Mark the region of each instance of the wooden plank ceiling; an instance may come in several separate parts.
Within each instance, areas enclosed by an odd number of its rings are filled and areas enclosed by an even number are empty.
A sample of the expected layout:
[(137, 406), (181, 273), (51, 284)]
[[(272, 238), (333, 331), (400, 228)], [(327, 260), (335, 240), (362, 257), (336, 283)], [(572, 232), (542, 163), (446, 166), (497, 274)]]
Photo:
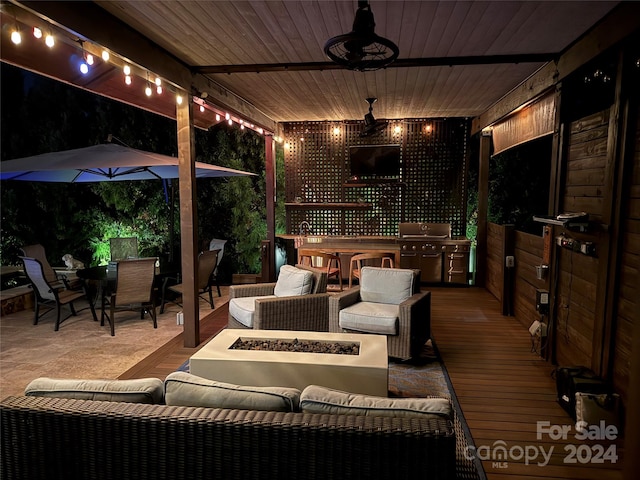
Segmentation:
[[(370, 1), (376, 24), (375, 33), (398, 44), (400, 61), (409, 59), (450, 58), (452, 65), (389, 68), (372, 72), (355, 72), (344, 69), (256, 72), (252, 65), (277, 65), (328, 61), (323, 52), (324, 43), (331, 37), (351, 31), (358, 1), (214, 1), (99, 1), (95, 3), (195, 71), (208, 71), (225, 66), (243, 66), (244, 73), (206, 73), (212, 81), (244, 99), (275, 122), (362, 119), (368, 108), (365, 97), (378, 97), (373, 113), (378, 118), (473, 117), (480, 114), (541, 67), (542, 62), (497, 64), (455, 65), (456, 58), (504, 55), (559, 54), (579, 38), (620, 2), (610, 1), (488, 1), (484, 2), (430, 1)], [(39, 2), (13, 2), (27, 5), (37, 12)]]

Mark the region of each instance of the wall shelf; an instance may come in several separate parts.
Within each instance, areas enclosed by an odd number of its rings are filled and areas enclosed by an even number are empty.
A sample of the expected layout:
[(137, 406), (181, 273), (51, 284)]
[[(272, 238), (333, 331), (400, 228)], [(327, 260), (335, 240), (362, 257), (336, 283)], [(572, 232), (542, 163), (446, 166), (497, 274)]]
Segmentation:
[(373, 204), (365, 202), (356, 202), (334, 203), (308, 202), (296, 203), (298, 202), (290, 203), (286, 202), (284, 206), (293, 208), (304, 209), (367, 209), (372, 208)]

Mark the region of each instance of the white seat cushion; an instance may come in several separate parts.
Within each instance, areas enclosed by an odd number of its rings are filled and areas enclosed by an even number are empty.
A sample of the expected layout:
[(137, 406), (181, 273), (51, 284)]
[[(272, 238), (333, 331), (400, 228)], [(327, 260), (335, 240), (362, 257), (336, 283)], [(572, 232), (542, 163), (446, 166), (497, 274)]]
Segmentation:
[(377, 334), (394, 335), (398, 335), (399, 309), (399, 305), (368, 302), (358, 302), (339, 311), (339, 326), (345, 329)]
[(166, 405), (196, 406), (201, 407), (254, 410), (294, 412), (298, 410), (299, 406), (300, 390), (286, 387), (272, 387), (244, 386), (210, 380), (184, 372), (173, 372), (166, 377), (164, 385)]
[(444, 418), (450, 420), (454, 417), (450, 401), (445, 398), (407, 398), (395, 399), (357, 394), (332, 389), (315, 385), (309, 385), (303, 391), (300, 398), (300, 407), (302, 412), (320, 414), (377, 416), (411, 418)]
[(148, 378), (124, 380), (86, 379), (68, 379), (41, 377), (30, 382), (25, 389), (25, 396), (32, 396), (104, 401), (152, 404), (159, 404), (164, 403), (164, 393), (163, 382), (157, 378)]
[(229, 300), (229, 312), (234, 319), (248, 328), (253, 328), (253, 322), (255, 310), (255, 300), (263, 298), (275, 298), (274, 294), (266, 296), (238, 297)]
[(373, 267), (363, 267), (361, 273), (360, 290), (361, 301), (400, 305), (399, 304), (413, 295), (413, 290), (414, 274), (412, 270), (406, 269), (396, 269)]
[(280, 270), (274, 291), (274, 295), (279, 297), (305, 295), (311, 293), (313, 286), (314, 277), (311, 271), (300, 269), (290, 265), (283, 265)]

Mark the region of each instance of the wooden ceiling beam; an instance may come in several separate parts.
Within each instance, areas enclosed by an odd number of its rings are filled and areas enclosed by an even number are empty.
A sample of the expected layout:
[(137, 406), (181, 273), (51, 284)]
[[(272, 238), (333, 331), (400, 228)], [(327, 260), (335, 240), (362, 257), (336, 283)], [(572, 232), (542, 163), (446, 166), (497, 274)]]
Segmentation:
[[(554, 53), (541, 53), (537, 54), (525, 54), (478, 56), (439, 57), (398, 59), (384, 69), (398, 68), (421, 67), (502, 64), (537, 63), (548, 62), (557, 59), (560, 54)], [(195, 72), (203, 74), (283, 72), (292, 71), (318, 71), (342, 69), (347, 68), (332, 62), (300, 62), (296, 63), (260, 64), (196, 66), (192, 68)]]
[(627, 37), (640, 29), (640, 2), (623, 2), (590, 31), (563, 52), (558, 61), (548, 63), (483, 113), (472, 120), (471, 135), (478, 133), (483, 129), (506, 117), (517, 108), (539, 96), (582, 66)]
[(158, 75), (171, 84), (185, 90), (189, 93), (201, 96), (206, 92), (207, 101), (222, 109), (227, 110), (271, 132), (276, 132), (277, 123), (249, 102), (201, 74), (196, 73), (187, 65), (147, 38), (92, 2), (57, 2), (25, 1), (14, 3), (28, 10), (37, 16), (64, 29), (84, 40), (94, 42), (133, 63)]

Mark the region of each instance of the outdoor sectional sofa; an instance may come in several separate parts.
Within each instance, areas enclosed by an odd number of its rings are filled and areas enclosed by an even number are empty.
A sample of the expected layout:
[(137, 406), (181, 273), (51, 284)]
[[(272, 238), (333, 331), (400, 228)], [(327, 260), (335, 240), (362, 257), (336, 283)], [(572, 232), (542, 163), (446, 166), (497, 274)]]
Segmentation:
[[(414, 478), (447, 480), (455, 477), (455, 437), (451, 421), (439, 416), (416, 417), (355, 415), (336, 413), (314, 413), (159, 404), (123, 402), (123, 398), (107, 401), (57, 397), (53, 396), (19, 396), (6, 398), (0, 404), (1, 446), (1, 477), (9, 479), (206, 479), (396, 479)], [(182, 389), (186, 385), (184, 372), (175, 374)], [(230, 395), (238, 395), (245, 387), (235, 387)]]

